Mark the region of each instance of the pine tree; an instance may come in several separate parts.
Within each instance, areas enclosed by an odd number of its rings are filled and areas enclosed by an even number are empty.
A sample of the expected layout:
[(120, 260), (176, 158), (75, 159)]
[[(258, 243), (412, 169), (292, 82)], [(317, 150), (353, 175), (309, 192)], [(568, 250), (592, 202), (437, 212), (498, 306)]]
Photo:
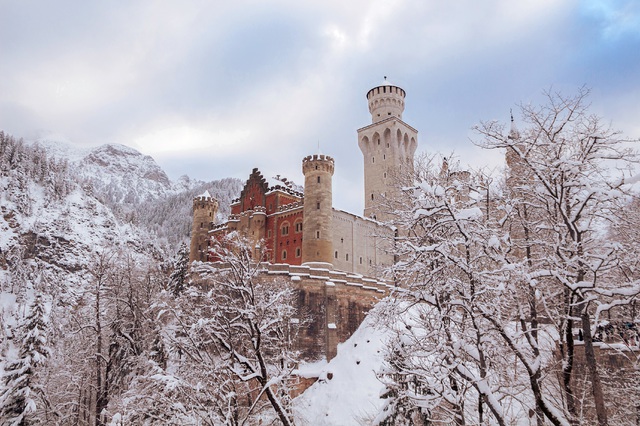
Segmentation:
[(43, 301), (41, 296), (37, 296), (34, 301), (29, 314), (21, 326), (21, 340), (18, 359), (10, 361), (6, 364), (2, 382), (4, 389), (0, 397), (0, 416), (3, 420), (2, 425), (20, 426), (29, 424), (29, 419), (36, 410), (35, 393), (39, 391), (37, 383), (37, 367), (43, 363), (50, 351), (47, 345), (45, 315)]
[(176, 256), (174, 262), (174, 269), (169, 278), (169, 289), (175, 297), (179, 296), (184, 290), (188, 269), (189, 255), (189, 251), (186, 245), (182, 243)]

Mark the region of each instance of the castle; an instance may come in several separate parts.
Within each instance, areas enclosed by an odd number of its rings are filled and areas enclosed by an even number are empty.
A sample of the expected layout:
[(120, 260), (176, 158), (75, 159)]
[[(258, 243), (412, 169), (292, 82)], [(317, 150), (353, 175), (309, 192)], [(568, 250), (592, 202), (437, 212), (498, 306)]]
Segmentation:
[(264, 281), (288, 280), (297, 290), (299, 304), (311, 319), (309, 326), (299, 332), (299, 346), (305, 359), (332, 358), (336, 353), (338, 343), (346, 340), (358, 327), (371, 307), (388, 292), (390, 285), (379, 278), (381, 269), (393, 265), (394, 257), (390, 249), (396, 230), (384, 223), (389, 218), (388, 201), (393, 199), (397, 186), (395, 177), (403, 173), (404, 168), (411, 167), (417, 146), (417, 131), (402, 120), (406, 94), (404, 90), (387, 82), (385, 77), (384, 83), (369, 90), (366, 96), (373, 123), (357, 130), (358, 144), (363, 154), (364, 168), (364, 212), (362, 216), (335, 209), (332, 202), (332, 178), (336, 166), (333, 157), (318, 154), (305, 157), (302, 161), (305, 188), (300, 188), (285, 179), (266, 179), (257, 168), (253, 169), (238, 199), (233, 200), (229, 220), (220, 224), (214, 223), (219, 203), (206, 192), (193, 200), (193, 221), (189, 261), (215, 261), (208, 252), (214, 240), (234, 231), (248, 238), (254, 247), (259, 240), (266, 246), (268, 255)]
[(402, 120), (406, 91), (387, 82), (385, 77), (385, 83), (372, 89), (366, 94), (373, 123), (358, 130), (358, 144), (363, 154), (365, 207), (362, 216), (335, 209), (332, 203), (332, 181), (335, 165), (333, 157), (322, 155), (309, 156), (303, 159), (304, 190), (285, 180), (266, 179), (257, 168), (252, 171), (238, 199), (232, 202), (230, 215), (227, 222), (214, 225), (218, 204), (207, 192), (193, 200), (193, 222), (190, 260), (209, 261), (207, 252), (212, 240), (227, 232), (238, 231), (253, 242), (264, 240), (269, 253), (269, 261), (274, 264), (305, 265), (321, 266), (350, 273), (372, 276), (382, 267), (390, 266), (394, 259), (387, 249), (395, 231), (382, 223), (389, 217), (385, 200), (393, 199), (394, 179), (404, 167), (411, 167), (417, 144), (417, 131)]

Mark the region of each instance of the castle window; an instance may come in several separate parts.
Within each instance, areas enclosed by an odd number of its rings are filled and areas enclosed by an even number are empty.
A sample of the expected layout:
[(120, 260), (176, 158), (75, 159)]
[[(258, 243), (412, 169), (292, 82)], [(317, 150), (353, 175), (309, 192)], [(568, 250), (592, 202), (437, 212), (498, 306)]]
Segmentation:
[(385, 171), (383, 175), (385, 179), (387, 177), (387, 173)]
[(375, 157), (372, 157), (372, 163), (375, 163)]
[(369, 266), (373, 265), (372, 264), (372, 260), (370, 258), (369, 260)]
[(320, 204), (318, 201), (317, 205), (317, 209), (320, 209)]
[(319, 176), (317, 176), (317, 183), (320, 183), (321, 181), (321, 177)]
[(285, 260), (287, 259), (287, 251), (285, 250), (283, 250), (282, 255), (282, 259)]
[(271, 238), (272, 234), (271, 230), (268, 230), (267, 235), (270, 239)]
[(295, 232), (297, 233), (302, 232), (303, 224), (303, 222), (301, 221), (299, 221), (295, 223)]
[(316, 231), (316, 238), (319, 239), (320, 237), (320, 231)]
[(378, 138), (378, 145), (380, 145), (380, 140)]
[(374, 195), (372, 192), (371, 196), (371, 200), (374, 200)]
[(391, 112), (388, 112), (389, 117), (391, 114)]
[(386, 154), (383, 154), (383, 160), (386, 160)]
[(390, 145), (387, 141), (387, 148), (390, 148)]
[(344, 238), (341, 238), (341, 243), (344, 243)]
[(301, 250), (300, 248), (296, 248), (296, 255), (295, 253), (296, 258), (302, 257), (301, 256)]
[(363, 263), (363, 259), (361, 256), (359, 259), (359, 263), (362, 264)]
[(288, 235), (289, 233), (289, 227), (288, 222), (287, 224), (282, 226), (281, 230), (281, 234), (284, 235)]
[(317, 166), (316, 164), (315, 169), (318, 170), (318, 165)]
[(335, 259), (339, 258), (338, 257), (338, 251), (335, 251), (334, 256)]
[(345, 256), (345, 260), (348, 261), (349, 261), (349, 256), (348, 252)]

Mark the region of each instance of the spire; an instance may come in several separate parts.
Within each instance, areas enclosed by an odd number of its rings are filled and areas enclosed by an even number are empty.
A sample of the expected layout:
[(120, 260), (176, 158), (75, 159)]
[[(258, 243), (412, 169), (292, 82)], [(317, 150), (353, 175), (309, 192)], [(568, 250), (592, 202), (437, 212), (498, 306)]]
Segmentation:
[(510, 127), (510, 131), (507, 139), (511, 139), (516, 140), (520, 138), (519, 132), (515, 123), (513, 115), (512, 109), (510, 109), (510, 120), (511, 122)]

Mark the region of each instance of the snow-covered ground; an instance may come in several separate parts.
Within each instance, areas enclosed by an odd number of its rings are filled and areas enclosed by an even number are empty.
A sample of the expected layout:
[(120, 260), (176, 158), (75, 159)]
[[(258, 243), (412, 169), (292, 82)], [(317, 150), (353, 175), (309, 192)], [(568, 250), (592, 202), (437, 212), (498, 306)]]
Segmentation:
[(337, 356), (328, 363), (317, 363), (300, 367), (300, 374), (304, 376), (318, 375), (319, 380), (294, 401), (296, 415), (301, 425), (318, 426), (330, 426), (369, 425), (385, 402), (379, 396), (384, 387), (377, 377), (376, 372), (380, 370), (383, 359), (383, 348), (386, 337), (382, 331), (374, 327), (371, 318), (367, 317), (355, 333), (345, 342), (338, 346)]

